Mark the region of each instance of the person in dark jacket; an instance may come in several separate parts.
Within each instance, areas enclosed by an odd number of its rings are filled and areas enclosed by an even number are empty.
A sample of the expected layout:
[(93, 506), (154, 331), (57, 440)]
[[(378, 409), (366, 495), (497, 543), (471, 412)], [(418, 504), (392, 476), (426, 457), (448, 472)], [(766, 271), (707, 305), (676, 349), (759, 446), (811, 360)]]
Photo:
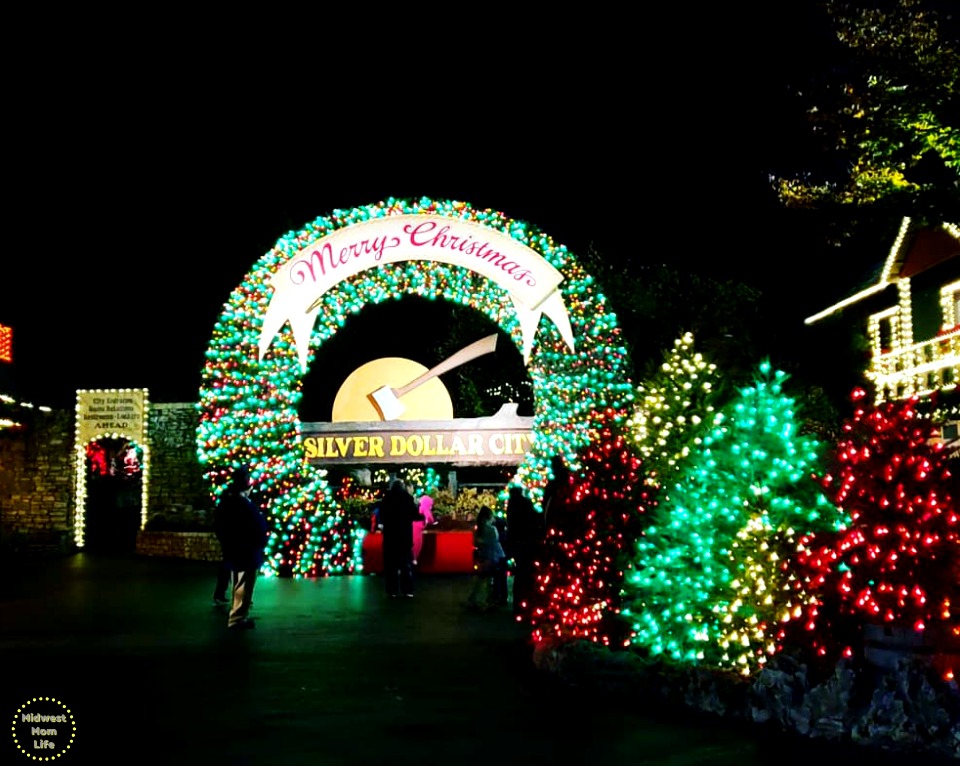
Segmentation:
[(506, 509), (508, 537), (509, 543), (508, 554), (513, 560), (513, 613), (518, 616), (526, 613), (535, 584), (535, 562), (543, 543), (545, 533), (543, 519), (521, 487), (515, 485), (510, 487)]
[(424, 515), (420, 513), (413, 497), (407, 490), (402, 481), (396, 480), (389, 488), (380, 504), (379, 520), (382, 526), (384, 577), (387, 594), (391, 597), (404, 596), (413, 598), (413, 522), (426, 520)]
[(215, 532), (221, 544), (224, 559), (229, 566), (233, 577), (232, 602), (227, 624), (230, 629), (249, 629), (255, 626), (249, 614), (256, 578), (264, 560), (264, 551), (268, 538), (268, 522), (249, 496), (251, 484), (248, 468), (242, 467), (234, 471), (231, 482), (221, 495), (215, 514)]
[(493, 522), (493, 510), (488, 506), (483, 506), (478, 513), (474, 535), (474, 572), (474, 581), (465, 605), (473, 611), (488, 611), (498, 608), (494, 598), (494, 578), (497, 573), (497, 568), (506, 556), (500, 543), (497, 529)]
[(504, 555), (497, 563), (494, 571), (492, 591), (492, 604), (496, 607), (507, 607), (509, 595), (508, 580), (509, 568), (508, 564), (509, 554), (509, 532), (506, 519), (494, 513), (493, 524), (497, 531)]
[(230, 603), (227, 592), (231, 585), (232, 573), (231, 566), (225, 555), (224, 534), (224, 514), (222, 510), (222, 504), (218, 503), (214, 510), (213, 521), (213, 529), (221, 549), (221, 558), (218, 564), (215, 587), (213, 595), (213, 602), (217, 605), (226, 605)]
[[(229, 603), (227, 596), (227, 590), (230, 585), (232, 572), (229, 563), (224, 557), (218, 563), (215, 587), (213, 598), (214, 604), (219, 605), (225, 605)], [(221, 550), (222, 548), (222, 539), (221, 542)]]
[(545, 531), (548, 532), (555, 523), (555, 518), (559, 518), (569, 497), (572, 478), (570, 471), (562, 456), (558, 454), (551, 457), (551, 476), (544, 489), (542, 500), (542, 506)]

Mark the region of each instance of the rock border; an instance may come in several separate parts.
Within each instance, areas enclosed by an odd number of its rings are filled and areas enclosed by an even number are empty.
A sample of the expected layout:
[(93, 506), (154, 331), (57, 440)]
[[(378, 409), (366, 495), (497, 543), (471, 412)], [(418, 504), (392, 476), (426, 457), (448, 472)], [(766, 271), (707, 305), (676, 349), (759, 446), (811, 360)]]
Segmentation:
[(785, 654), (775, 656), (765, 668), (749, 677), (702, 667), (677, 666), (645, 658), (630, 650), (616, 651), (585, 641), (536, 646), (532, 660), (536, 668), (567, 684), (609, 695), (621, 695), (627, 702), (669, 704), (736, 721), (769, 726), (804, 737), (890, 751), (960, 760), (960, 691), (956, 682), (939, 679), (929, 666), (916, 659), (903, 660), (891, 671), (843, 660), (827, 678), (815, 679), (805, 664)]

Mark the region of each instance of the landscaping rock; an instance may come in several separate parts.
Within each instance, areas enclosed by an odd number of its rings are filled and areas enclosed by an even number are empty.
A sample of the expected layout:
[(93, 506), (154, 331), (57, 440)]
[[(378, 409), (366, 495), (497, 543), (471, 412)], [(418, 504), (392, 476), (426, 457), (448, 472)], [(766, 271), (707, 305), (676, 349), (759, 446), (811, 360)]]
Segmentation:
[(830, 676), (813, 683), (808, 667), (791, 656), (779, 655), (751, 678), (702, 667), (673, 665), (628, 651), (614, 651), (587, 641), (539, 645), (534, 652), (534, 666), (566, 683), (608, 694), (624, 694), (639, 702), (658, 697), (662, 704), (677, 705), (729, 719), (740, 719), (763, 725), (771, 725), (802, 736), (912, 754), (917, 753), (960, 759), (960, 692), (955, 682), (943, 681), (927, 664), (903, 661), (893, 671), (858, 665), (851, 659), (838, 662)]

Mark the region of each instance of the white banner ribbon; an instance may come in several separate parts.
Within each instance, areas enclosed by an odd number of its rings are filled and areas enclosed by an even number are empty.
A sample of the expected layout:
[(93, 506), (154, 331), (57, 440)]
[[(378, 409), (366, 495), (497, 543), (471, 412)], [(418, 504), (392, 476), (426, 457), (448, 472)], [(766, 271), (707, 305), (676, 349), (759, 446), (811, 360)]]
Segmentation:
[(335, 231), (299, 251), (280, 267), (270, 280), (274, 292), (265, 314), (259, 345), (261, 359), (286, 321), (290, 322), (302, 371), (306, 371), (310, 339), (323, 295), (338, 283), (363, 271), (399, 262), (417, 260), (436, 261), (467, 268), (497, 283), (511, 294), (522, 332), (524, 362), (528, 363), (540, 317), (545, 314), (552, 320), (570, 349), (575, 349), (571, 326), (559, 287), (564, 276), (534, 250), (505, 234), (477, 223), (433, 215), (410, 214), (373, 219)]

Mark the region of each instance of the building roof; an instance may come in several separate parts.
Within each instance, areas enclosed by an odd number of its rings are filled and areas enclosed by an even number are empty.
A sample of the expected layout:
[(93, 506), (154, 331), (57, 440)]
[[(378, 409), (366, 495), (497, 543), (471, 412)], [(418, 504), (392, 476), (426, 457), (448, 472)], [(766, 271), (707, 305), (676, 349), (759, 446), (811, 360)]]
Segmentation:
[(805, 324), (812, 324), (882, 291), (900, 279), (911, 277), (954, 257), (960, 256), (960, 224), (945, 223), (938, 227), (921, 229), (913, 226), (909, 217), (904, 217), (894, 242), (875, 281), (852, 295), (805, 319)]
[(910, 278), (954, 257), (960, 255), (960, 237), (956, 231), (952, 234), (944, 227), (933, 229), (927, 229), (916, 232), (912, 245), (906, 253), (899, 270), (899, 278)]

